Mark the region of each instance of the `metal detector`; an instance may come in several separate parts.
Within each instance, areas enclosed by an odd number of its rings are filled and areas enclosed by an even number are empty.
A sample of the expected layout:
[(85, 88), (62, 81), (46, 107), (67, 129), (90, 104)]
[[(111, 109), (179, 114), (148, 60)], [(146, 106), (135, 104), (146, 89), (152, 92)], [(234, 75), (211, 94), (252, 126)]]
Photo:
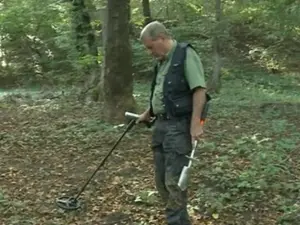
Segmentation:
[(126, 129), (120, 137), (116, 142), (112, 148), (101, 162), (90, 178), (87, 181), (76, 196), (77, 197), (70, 197), (64, 196), (56, 199), (56, 205), (60, 208), (66, 210), (74, 210), (79, 209), (82, 205), (81, 201), (78, 199), (79, 197), (85, 189), (86, 187), (100, 168), (104, 165), (105, 162), (122, 139), (129, 130), (136, 124), (136, 120), (139, 116), (140, 115), (136, 114), (126, 112), (124, 116), (131, 118), (131, 119)]

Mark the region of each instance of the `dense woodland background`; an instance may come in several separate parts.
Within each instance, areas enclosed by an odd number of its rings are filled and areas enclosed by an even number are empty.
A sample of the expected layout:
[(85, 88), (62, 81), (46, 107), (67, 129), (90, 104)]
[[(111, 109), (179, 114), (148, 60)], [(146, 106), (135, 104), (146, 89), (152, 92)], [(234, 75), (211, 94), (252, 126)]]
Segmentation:
[[(220, 78), (214, 78), (213, 73), (217, 77), (224, 72), (226, 66), (233, 62), (237, 64), (237, 58), (240, 63), (251, 62), (274, 73), (299, 70), (299, 28), (297, 27), (299, 19), (299, 9), (297, 1), (286, 0), (262, 1), (132, 1), (109, 1), (105, 11), (106, 2), (86, 0), (63, 1), (47, 0), (42, 2), (34, 0), (20, 1), (9, 0), (1, 2), (1, 54), (0, 81), (1, 87), (32, 86), (74, 86), (82, 88), (84, 93), (93, 86), (98, 86), (99, 92), (104, 91), (111, 102), (115, 93), (106, 93), (113, 87), (128, 86), (127, 90), (120, 89), (125, 98), (132, 104), (131, 95), (132, 73), (135, 80), (144, 77), (151, 78), (152, 60), (146, 54), (138, 39), (139, 33), (143, 25), (152, 20), (158, 20), (164, 22), (178, 40), (192, 42), (198, 49), (204, 63), (210, 85), (213, 91), (218, 90), (220, 85)], [(103, 80), (104, 86), (99, 85)]]
[(177, 40), (190, 42), (196, 47), (204, 65), (209, 92), (213, 98), (202, 146), (197, 153), (199, 161), (194, 168), (189, 209), (195, 224), (235, 224), (244, 225), (295, 224), (299, 223), (300, 129), (299, 117), (300, 101), (300, 6), (298, 0), (181, 0), (75, 0), (71, 1), (45, 0), (1, 0), (0, 5), (0, 160), (0, 224), (57, 224), (134, 224), (139, 225), (162, 224), (163, 212), (154, 188), (153, 179), (149, 169), (152, 164), (150, 145), (151, 131), (139, 125), (125, 139), (123, 143), (85, 193), (87, 208), (80, 212), (66, 214), (55, 208), (52, 200), (63, 192), (75, 193), (90, 174), (124, 128), (116, 125), (124, 122), (124, 111), (141, 112), (147, 107), (154, 62), (139, 41), (139, 34), (143, 26), (154, 19), (164, 23)]

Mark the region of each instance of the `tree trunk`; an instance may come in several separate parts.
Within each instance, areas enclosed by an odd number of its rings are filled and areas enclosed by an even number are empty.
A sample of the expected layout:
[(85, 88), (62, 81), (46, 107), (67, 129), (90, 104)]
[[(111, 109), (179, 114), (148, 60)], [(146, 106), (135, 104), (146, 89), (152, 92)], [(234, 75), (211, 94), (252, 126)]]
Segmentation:
[(222, 61), (220, 53), (220, 43), (219, 34), (221, 33), (221, 29), (220, 24), (222, 11), (221, 6), (221, 0), (216, 0), (215, 11), (216, 9), (216, 25), (213, 40), (213, 45), (215, 60), (215, 64), (213, 69), (213, 73), (210, 78), (208, 84), (208, 91), (213, 93), (214, 92), (219, 93), (219, 92), (221, 88), (221, 75)]
[(104, 72), (102, 76), (102, 92), (104, 107), (104, 119), (110, 121), (115, 120), (119, 121), (123, 120), (125, 111), (133, 111), (135, 108), (135, 101), (133, 97), (133, 87), (132, 64), (132, 52), (129, 37), (129, 22), (128, 18), (129, 12), (128, 13), (130, 0), (109, 0), (107, 6), (107, 14), (108, 18), (107, 25), (107, 33), (105, 47), (105, 56)]
[(101, 60), (101, 68), (100, 81), (98, 82), (93, 94), (95, 99), (102, 101), (104, 100), (104, 95), (103, 97), (104, 91), (102, 90), (104, 87), (104, 83), (105, 65), (106, 65), (105, 61), (106, 59), (105, 54), (107, 39), (107, 30), (108, 16), (107, 7), (104, 7), (99, 10), (99, 12), (101, 23), (101, 46), (102, 56), (103, 56)]
[(108, 16), (108, 11), (106, 7), (104, 9), (103, 7), (101, 12), (102, 30), (102, 53), (103, 57), (102, 62), (102, 73), (100, 74), (105, 74), (105, 54), (107, 39), (107, 32)]
[(89, 54), (96, 57), (98, 56), (97, 45), (96, 41), (95, 40), (95, 36), (94, 31), (91, 25), (91, 19), (85, 4), (84, 0), (73, 0), (73, 17), (72, 15), (74, 30), (75, 28), (76, 42), (76, 48), (79, 53), (81, 56), (85, 56)]
[(144, 19), (144, 26), (151, 22), (152, 21), (151, 12), (149, 0), (142, 0), (143, 13)]
[(80, 95), (80, 97), (84, 99), (88, 94), (88, 93), (99, 81), (99, 66), (97, 60), (98, 55), (97, 44), (94, 31), (91, 25), (91, 19), (86, 6), (84, 0), (73, 0), (72, 2), (73, 6), (72, 11), (72, 23), (74, 28), (74, 32), (76, 37), (76, 49), (78, 53), (79, 60), (88, 59), (84, 62), (83, 69), (83, 76), (81, 81), (84, 85), (84, 87)]
[(170, 1), (168, 0), (166, 2), (165, 8), (166, 6), (166, 16), (167, 20), (170, 20), (170, 14), (169, 9)]

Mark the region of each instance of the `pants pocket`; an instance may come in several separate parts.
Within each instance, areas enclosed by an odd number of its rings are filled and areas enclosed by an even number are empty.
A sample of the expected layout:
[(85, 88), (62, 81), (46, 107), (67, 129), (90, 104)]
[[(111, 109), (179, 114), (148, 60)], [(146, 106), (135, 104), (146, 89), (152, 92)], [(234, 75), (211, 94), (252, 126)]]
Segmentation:
[(176, 121), (175, 123), (169, 126), (168, 125), (168, 130), (165, 136), (163, 143), (163, 147), (165, 152), (173, 152), (179, 154), (187, 154), (191, 152), (192, 148), (191, 137), (189, 127), (186, 121)]

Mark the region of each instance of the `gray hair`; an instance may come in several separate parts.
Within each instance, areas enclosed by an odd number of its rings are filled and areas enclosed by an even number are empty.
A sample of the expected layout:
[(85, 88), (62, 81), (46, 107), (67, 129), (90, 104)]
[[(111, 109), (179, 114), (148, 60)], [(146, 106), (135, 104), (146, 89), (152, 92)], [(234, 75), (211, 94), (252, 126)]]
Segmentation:
[(168, 38), (172, 37), (166, 28), (163, 24), (157, 21), (153, 21), (146, 25), (142, 30), (140, 36), (140, 40), (142, 40), (145, 38), (150, 38), (153, 40), (154, 40), (160, 35), (162, 35)]

